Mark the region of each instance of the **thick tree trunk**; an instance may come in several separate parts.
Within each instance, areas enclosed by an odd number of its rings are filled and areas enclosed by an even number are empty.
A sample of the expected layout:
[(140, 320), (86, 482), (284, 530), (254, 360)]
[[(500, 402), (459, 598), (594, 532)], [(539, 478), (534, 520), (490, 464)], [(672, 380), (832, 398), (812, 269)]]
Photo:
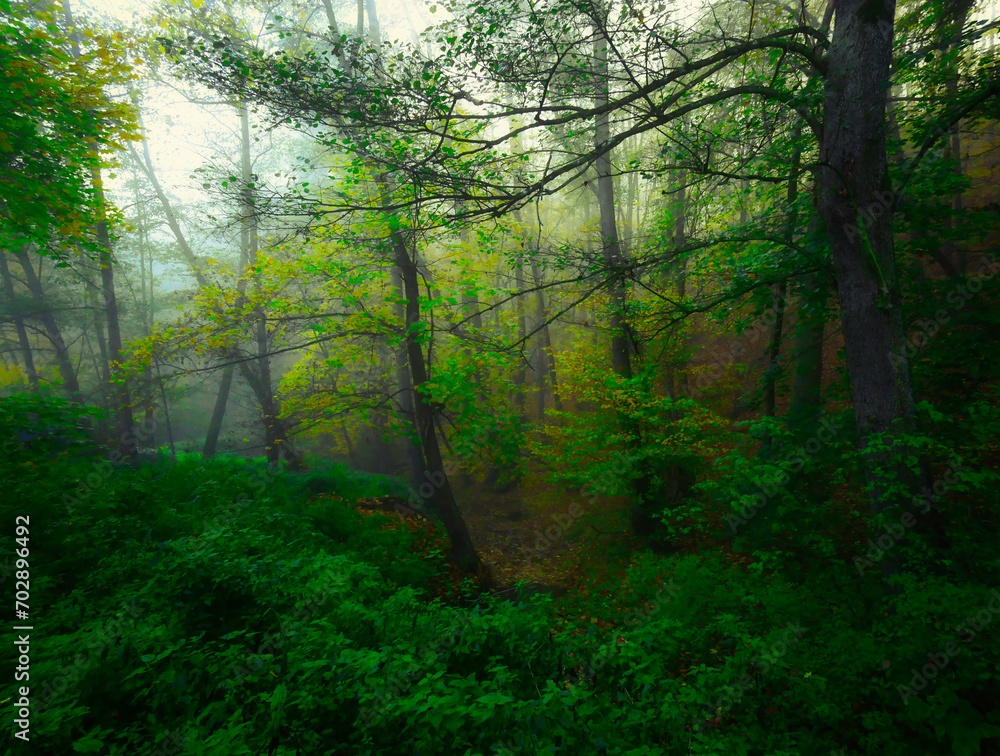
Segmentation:
[[(914, 455), (902, 436), (915, 430), (914, 404), (900, 292), (893, 249), (892, 198), (886, 159), (886, 104), (892, 52), (895, 0), (838, 0), (824, 104), (824, 134), (820, 152), (820, 208), (830, 239), (857, 430), (869, 492), (869, 504), (872, 515), (906, 507), (929, 481), (926, 468), (913, 473), (906, 461)], [(894, 552), (880, 561), (887, 577), (904, 568)], [(917, 512), (918, 525), (928, 519)]]

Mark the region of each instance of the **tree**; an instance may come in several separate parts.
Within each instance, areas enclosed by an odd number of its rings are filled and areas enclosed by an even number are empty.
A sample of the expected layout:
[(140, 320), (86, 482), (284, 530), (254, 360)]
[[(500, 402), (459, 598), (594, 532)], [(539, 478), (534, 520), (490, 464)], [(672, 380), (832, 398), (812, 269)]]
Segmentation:
[[(725, 103), (746, 110), (773, 106), (786, 111), (785, 129), (798, 119), (814, 140), (819, 201), (833, 259), (860, 445), (873, 514), (904, 505), (925, 483), (925, 474), (908, 469), (905, 437), (914, 430), (912, 388), (905, 353), (905, 333), (892, 239), (894, 197), (886, 161), (885, 100), (892, 72), (895, 1), (841, 0), (819, 21), (805, 10), (768, 18), (734, 17), (742, 26), (707, 15), (705, 27), (685, 32), (665, 11), (628, 4), (611, 17), (599, 4), (474, 3), (453, 9), (454, 17), (429, 34), (444, 50), (437, 60), (380, 54), (362, 60), (379, 73), (368, 87), (330, 75), (319, 56), (296, 60), (218, 40), (190, 44), (184, 53), (199, 58), (202, 80), (267, 104), (277, 118), (323, 123), (341, 119), (350, 123), (353, 143), (366, 146), (366, 160), (420, 187), (421, 192), (382, 208), (388, 213), (410, 203), (452, 205), (462, 218), (500, 215), (582, 178), (593, 165), (606, 181), (608, 155), (635, 135), (662, 129)], [(502, 147), (532, 132), (584, 128), (593, 122), (601, 131), (592, 148), (581, 153), (552, 149), (543, 169), (525, 172), (523, 157)], [(608, 69), (618, 69), (607, 94), (588, 104), (561, 82), (567, 70), (580, 81), (582, 50), (592, 42), (595, 27), (607, 41)], [(982, 74), (979, 89), (959, 90), (935, 121), (944, 129), (998, 95), (1000, 85), (991, 70)], [(723, 233), (694, 245), (763, 241), (805, 253), (778, 223), (761, 223), (739, 235)], [(816, 270), (816, 263), (801, 253), (792, 277), (786, 261), (776, 261), (775, 278), (741, 285), (715, 299), (715, 303)], [(726, 77), (733, 66), (749, 60), (761, 64), (745, 80)], [(943, 138), (938, 129), (926, 136), (917, 159)], [(677, 310), (682, 318), (713, 305), (681, 303)], [(385, 134), (422, 148), (403, 151), (381, 148), (396, 142)], [(787, 171), (755, 180), (787, 182)], [(645, 41), (640, 56), (629, 52), (636, 37)], [(526, 119), (512, 130), (499, 127), (513, 117)], [(464, 144), (462, 160), (456, 162), (452, 142)], [(603, 237), (611, 242), (611, 211)], [(618, 128), (603, 130), (612, 116)], [(706, 157), (705, 170), (719, 169)], [(614, 284), (617, 268), (606, 279)]]
[(126, 104), (113, 102), (103, 91), (108, 84), (127, 79), (129, 70), (121, 41), (86, 31), (84, 49), (75, 53), (74, 30), (59, 27), (50, 11), (40, 10), (33, 3), (2, 0), (0, 7), (0, 68), (4, 80), (0, 92), (0, 230), (7, 249), (22, 249), (34, 244), (37, 252), (65, 255), (74, 245), (96, 255), (101, 247), (91, 230), (92, 219), (101, 217), (103, 202), (92, 178), (101, 166), (101, 151), (111, 151), (138, 137), (133, 110)]

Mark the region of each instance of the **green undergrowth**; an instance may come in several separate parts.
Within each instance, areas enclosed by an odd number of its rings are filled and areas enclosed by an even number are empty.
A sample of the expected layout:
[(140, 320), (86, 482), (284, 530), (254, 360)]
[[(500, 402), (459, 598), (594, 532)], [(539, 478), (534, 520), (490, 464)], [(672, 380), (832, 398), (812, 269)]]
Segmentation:
[[(30, 679), (13, 682), (19, 650), (5, 644), (1, 700), (20, 701), (19, 685), (29, 687), (31, 743), (21, 743), (5, 728), (0, 749), (13, 754), (182, 754), (727, 754), (765, 756), (800, 754), (995, 754), (1000, 733), (995, 622), (1000, 616), (990, 545), (979, 545), (984, 579), (966, 573), (908, 579), (897, 597), (888, 600), (874, 568), (859, 576), (850, 562), (827, 566), (821, 581), (757, 552), (742, 562), (721, 551), (669, 556), (631, 554), (556, 603), (541, 597), (513, 603), (482, 597), (447, 602), (434, 591), (445, 569), (440, 532), (351, 508), (352, 498), (395, 493), (394, 484), (328, 468), (322, 492), (257, 462), (182, 456), (177, 462), (93, 472), (102, 459), (68, 456), (7, 441), (29, 407), (0, 399), (5, 456), (0, 474), (6, 523), (4, 554), (26, 547), (23, 565), (11, 565), (3, 582), (12, 601), (15, 569), (30, 570)], [(15, 515), (30, 518), (26, 546), (13, 542)]]

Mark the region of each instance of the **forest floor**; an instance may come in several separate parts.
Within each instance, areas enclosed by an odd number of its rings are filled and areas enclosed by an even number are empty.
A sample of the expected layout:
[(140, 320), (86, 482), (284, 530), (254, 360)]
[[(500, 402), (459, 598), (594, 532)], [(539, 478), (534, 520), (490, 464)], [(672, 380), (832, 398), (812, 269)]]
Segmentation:
[(540, 481), (541, 476), (530, 476), (514, 489), (501, 495), (481, 483), (465, 484), (455, 481), (456, 496), (480, 557), (490, 566), (499, 586), (508, 588), (520, 580), (562, 593), (576, 587), (592, 562), (603, 560), (610, 542), (616, 542), (619, 548), (635, 548), (622, 515), (623, 501), (609, 498), (584, 504), (579, 497)]

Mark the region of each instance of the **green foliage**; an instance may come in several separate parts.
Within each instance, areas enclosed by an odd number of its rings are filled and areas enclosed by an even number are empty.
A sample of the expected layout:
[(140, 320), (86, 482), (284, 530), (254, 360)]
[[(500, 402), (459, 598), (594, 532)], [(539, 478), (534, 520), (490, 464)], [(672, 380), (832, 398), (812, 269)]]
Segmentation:
[(458, 352), (444, 358), (440, 369), (427, 387), (434, 401), (447, 408), (454, 430), (447, 442), (464, 469), (477, 472), (497, 471), (504, 478), (498, 481), (500, 485), (519, 479), (524, 465), (522, 455), (527, 427), (510, 400), (511, 391), (520, 391), (502, 373), (505, 361), (502, 354), (480, 354), (472, 361), (467, 353)]
[(908, 278), (907, 297), (910, 301), (907, 348), (907, 357), (912, 367), (916, 394), (921, 398), (931, 399), (945, 412), (959, 411), (970, 395), (998, 379), (996, 353), (998, 348), (997, 335), (1000, 331), (997, 303), (1000, 299), (1000, 277), (996, 276), (997, 266), (987, 262), (971, 272), (967, 280)]
[(82, 407), (60, 398), (29, 394), (14, 394), (0, 399), (0, 450), (6, 459), (25, 455), (40, 455), (60, 451), (88, 438), (88, 427), (91, 420), (101, 415), (100, 411), (92, 407)]
[(661, 538), (672, 538), (693, 533), (702, 512), (702, 505), (690, 499), (689, 485), (704, 469), (724, 437), (723, 421), (697, 402), (687, 399), (671, 399), (654, 391), (650, 371), (646, 370), (633, 379), (625, 379), (592, 364), (570, 364), (581, 371), (564, 381), (564, 393), (580, 401), (591, 401), (597, 408), (589, 413), (551, 413), (561, 419), (562, 425), (549, 429), (550, 442), (538, 444), (537, 450), (553, 471), (554, 481), (567, 486), (578, 487), (591, 497), (626, 494), (634, 496), (637, 519), (661, 521), (664, 525), (656, 531)]
[(356, 471), (341, 464), (316, 460), (309, 460), (309, 470), (305, 473), (289, 475), (282, 479), (306, 495), (333, 494), (349, 499), (384, 495), (405, 496), (407, 492), (406, 484), (399, 479)]
[[(1000, 655), (984, 613), (994, 599), (986, 584), (962, 574), (905, 581), (891, 613), (873, 611), (884, 602), (877, 570), (858, 576), (849, 560), (826, 563), (823, 589), (800, 583), (802, 571), (776, 572), (758, 551), (746, 569), (724, 555), (632, 556), (620, 576), (590, 579), (557, 606), (538, 597), (516, 604), (473, 596), (460, 607), (427, 600), (426, 587), (444, 567), (439, 553), (424, 552), (422, 535), (381, 514), (366, 517), (349, 506), (350, 491), (371, 493), (375, 484), (331, 467), (311, 479), (343, 482), (318, 496), (308, 496), (301, 478), (246, 460), (180, 457), (177, 463), (118, 469), (76, 506), (71, 520), (56, 520), (62, 488), (38, 489), (31, 500), (32, 634), (31, 656), (32, 754), (91, 752), (151, 754), (172, 740), (193, 754), (284, 752), (371, 754), (469, 753), (750, 754), (809, 753), (974, 754), (999, 733), (995, 661)], [(79, 478), (89, 463), (36, 455), (33, 461), (49, 481)], [(727, 486), (762, 475), (763, 463), (740, 466), (732, 455)], [(985, 434), (1000, 417), (985, 399), (969, 422)], [(8, 481), (40, 479), (30, 465), (6, 466)], [(795, 486), (826, 458), (818, 453), (796, 473)], [(779, 444), (787, 440), (774, 424), (762, 428)], [(985, 546), (970, 541), (962, 546), (982, 558)], [(2, 748), (19, 753), (8, 729)], [(3, 662), (15, 666), (8, 647)], [(15, 693), (8, 681), (0, 695)]]
[[(839, 482), (851, 482), (860, 472), (851, 450), (853, 441), (852, 422), (846, 413), (824, 417), (816, 434), (804, 440), (784, 421), (767, 417), (735, 424), (747, 434), (744, 446), (717, 458), (710, 476), (696, 486), (700, 498), (722, 506), (721, 536), (736, 537), (735, 546), (742, 551), (767, 553), (777, 561), (787, 558), (824, 562), (834, 557), (835, 551), (832, 535), (845, 527), (845, 513), (834, 497), (835, 489), (831, 488), (830, 470), (837, 467)], [(752, 456), (753, 446), (763, 441), (767, 443), (764, 452)]]
[(0, 168), (5, 178), (0, 184), (0, 237), (7, 248), (21, 249), (27, 243), (36, 243), (46, 252), (56, 237), (63, 237), (52, 251), (64, 255), (67, 241), (94, 252), (97, 248), (89, 228), (95, 219), (105, 217), (106, 208), (93, 179), (103, 164), (102, 153), (139, 137), (132, 105), (116, 103), (104, 95), (103, 87), (129, 79), (130, 71), (120, 38), (102, 37), (89, 30), (70, 39), (48, 9), (40, 9), (22, 1), (0, 3), (0, 71), (4, 71), (4, 85), (0, 90)]

